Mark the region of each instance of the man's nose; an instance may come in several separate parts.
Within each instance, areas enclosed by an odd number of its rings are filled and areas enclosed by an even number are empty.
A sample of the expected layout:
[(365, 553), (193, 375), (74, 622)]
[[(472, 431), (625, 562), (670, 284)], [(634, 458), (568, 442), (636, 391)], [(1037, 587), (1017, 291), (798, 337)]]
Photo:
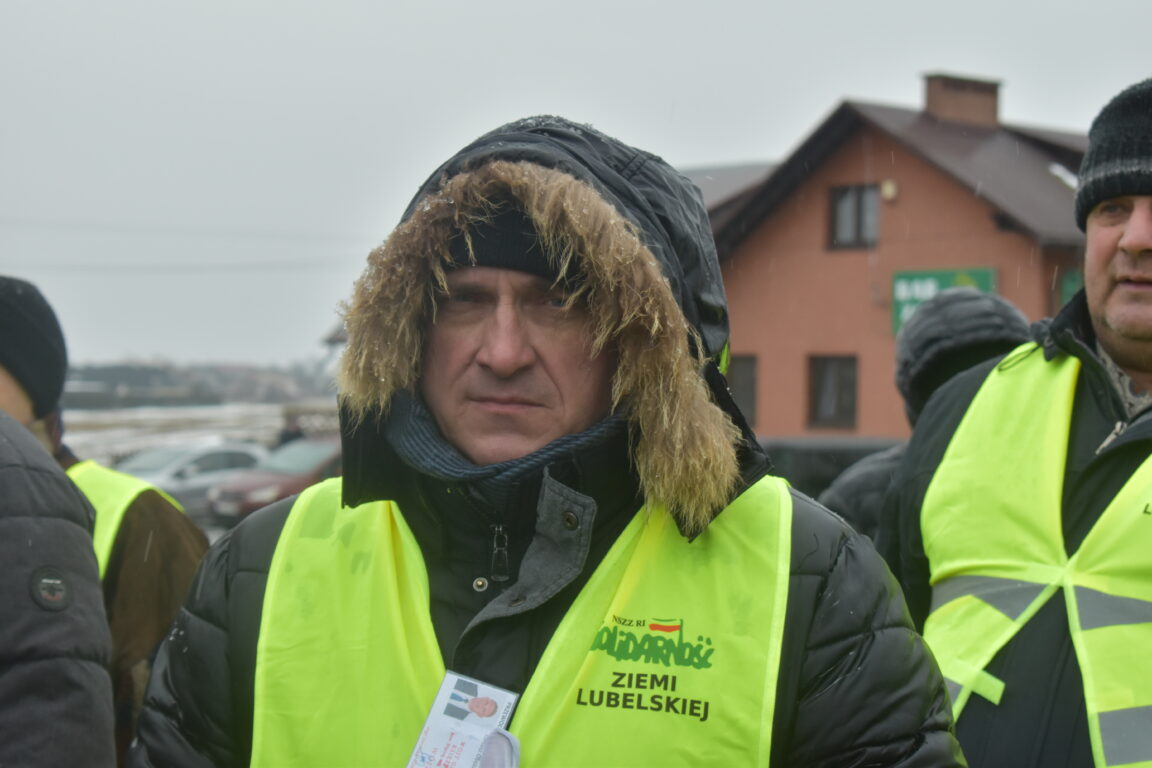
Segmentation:
[(512, 375), (535, 362), (536, 354), (531, 337), (531, 330), (517, 305), (512, 302), (499, 302), (486, 322), (482, 334), (481, 344), (477, 354), (477, 362), (489, 369), (498, 376), (507, 377)]
[(1126, 252), (1133, 255), (1147, 255), (1152, 254), (1152, 196), (1142, 196), (1136, 200), (1131, 213), (1126, 223), (1118, 246)]

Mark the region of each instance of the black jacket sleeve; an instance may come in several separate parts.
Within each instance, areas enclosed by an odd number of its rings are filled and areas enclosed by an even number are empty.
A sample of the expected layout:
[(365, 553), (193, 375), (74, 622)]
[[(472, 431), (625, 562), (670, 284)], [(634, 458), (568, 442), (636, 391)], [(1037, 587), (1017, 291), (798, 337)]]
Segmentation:
[(186, 602), (157, 652), (128, 765), (137, 768), (227, 768), (247, 766), (250, 762), (255, 658), (262, 604), (269, 566), (281, 528), (296, 497), (292, 497), (262, 509), (217, 540), (201, 561)]
[(907, 446), (903, 443), (868, 455), (846, 468), (818, 497), (819, 502), (848, 521), (856, 531), (874, 538), (879, 525), (885, 494)]
[(0, 412), (0, 592), (0, 766), (115, 766), (111, 681), (106, 667), (111, 655), (111, 640), (105, 617), (96, 560), (91, 537), (92, 509), (48, 454), (21, 425)]
[[(807, 766), (890, 766), (935, 768), (964, 765), (953, 736), (947, 695), (934, 660), (910, 624), (899, 589), (869, 541), (807, 497), (794, 494), (798, 522), (794, 526), (788, 614), (777, 699), (772, 764), (800, 768)], [(219, 540), (204, 559), (188, 600), (156, 661), (130, 763), (134, 768), (215, 766), (219, 768), (248, 765), (251, 749), (254, 657), (268, 564), (292, 499), (263, 510)]]
[[(786, 707), (785, 698), (794, 698), (795, 714), (790, 733), (775, 733), (788, 744), (784, 754), (774, 749), (774, 764), (793, 766), (890, 766), (935, 768), (966, 765), (954, 736), (950, 704), (944, 682), (931, 652), (913, 628), (898, 585), (868, 539), (814, 503), (797, 495), (793, 536), (794, 546), (784, 664), (797, 657), (795, 646), (802, 641), (804, 647), (798, 674), (782, 668), (779, 706)], [(789, 728), (787, 714), (778, 725)]]

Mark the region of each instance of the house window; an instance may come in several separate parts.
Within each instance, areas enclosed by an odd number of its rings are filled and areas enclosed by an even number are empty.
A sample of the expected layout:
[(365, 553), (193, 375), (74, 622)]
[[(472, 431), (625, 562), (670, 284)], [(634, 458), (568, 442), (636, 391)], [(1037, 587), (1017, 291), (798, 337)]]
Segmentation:
[(830, 200), (830, 247), (834, 249), (862, 248), (873, 246), (877, 242), (879, 218), (879, 194), (877, 185), (860, 185), (832, 188)]
[(730, 359), (727, 374), (727, 378), (732, 396), (735, 403), (750, 425), (754, 425), (756, 421), (756, 376), (757, 358), (753, 355), (733, 355)]
[(810, 356), (809, 361), (809, 427), (856, 428), (857, 381), (857, 358), (853, 356)]

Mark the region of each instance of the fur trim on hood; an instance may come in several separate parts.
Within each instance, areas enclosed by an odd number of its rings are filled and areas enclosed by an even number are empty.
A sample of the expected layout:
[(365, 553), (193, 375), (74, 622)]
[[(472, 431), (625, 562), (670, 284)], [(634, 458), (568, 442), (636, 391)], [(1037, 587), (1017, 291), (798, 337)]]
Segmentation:
[(618, 362), (612, 385), (613, 408), (627, 418), (635, 447), (633, 457), (646, 500), (667, 507), (685, 533), (697, 534), (730, 499), (740, 478), (736, 451), (742, 440), (741, 427), (714, 401), (702, 374), (707, 346), (685, 315), (674, 289), (638, 225), (624, 215), (591, 184), (563, 170), (527, 160), (488, 159), (427, 185), (389, 239), (370, 254), (367, 267), (344, 310), (348, 340), (339, 377), (342, 406), (354, 424), (386, 413), (395, 392), (418, 389), (425, 329), (434, 316), (436, 291), (445, 285), (445, 270), (452, 265), (448, 240), (509, 203), (519, 206), (533, 222), (548, 258), (555, 259), (561, 278), (575, 278), (580, 298), (588, 302), (593, 320), (593, 352), (614, 349)]

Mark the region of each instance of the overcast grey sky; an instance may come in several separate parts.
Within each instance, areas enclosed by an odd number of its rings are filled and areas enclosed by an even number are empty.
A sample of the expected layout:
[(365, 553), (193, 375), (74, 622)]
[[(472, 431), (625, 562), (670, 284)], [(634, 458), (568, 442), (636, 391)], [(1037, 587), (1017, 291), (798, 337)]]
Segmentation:
[(1010, 0), (833, 2), (588, 0), (560, 4), (537, 0), (451, 1), (155, 0), (0, 0), (0, 272), (36, 281), (60, 314), (74, 363), (145, 360), (279, 363), (317, 357), (369, 249), (386, 237), (419, 184), (446, 157), (487, 129), (524, 115), (554, 112), (587, 123), (685, 167), (783, 159), (843, 98), (920, 107), (923, 73), (940, 71), (1000, 80), (1002, 121), (1084, 132), (1100, 107), (1122, 87), (1152, 74), (1152, 56), (1135, 36), (1148, 25), (1148, 0), (1014, 2)]

